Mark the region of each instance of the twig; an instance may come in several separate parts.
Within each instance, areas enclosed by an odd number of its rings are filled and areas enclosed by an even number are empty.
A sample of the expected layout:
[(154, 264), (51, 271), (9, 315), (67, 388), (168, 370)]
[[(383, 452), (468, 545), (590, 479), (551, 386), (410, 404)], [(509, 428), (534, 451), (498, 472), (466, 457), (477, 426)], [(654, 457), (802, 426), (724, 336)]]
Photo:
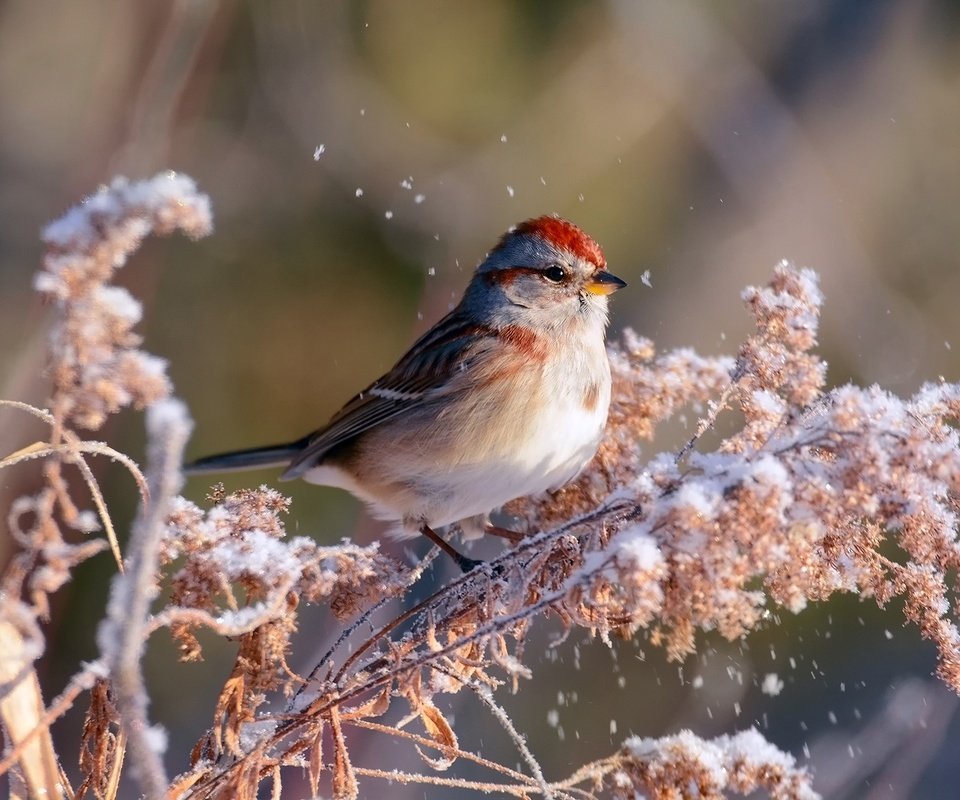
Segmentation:
[(674, 458), (677, 463), (681, 462), (697, 443), (704, 433), (715, 425), (717, 419), (726, 406), (737, 385), (746, 373), (743, 363), (738, 362), (730, 382), (724, 389), (719, 398), (712, 403), (708, 414), (698, 420), (696, 431), (681, 448)]
[(168, 400), (156, 404), (149, 409), (147, 422), (150, 442), (148, 477), (153, 502), (147, 507), (143, 507), (132, 531), (129, 547), (129, 571), (114, 577), (112, 585), (107, 618), (101, 626), (98, 641), (113, 677), (117, 706), (132, 758), (130, 762), (145, 796), (151, 800), (162, 800), (166, 795), (168, 782), (159, 749), (151, 739), (147, 712), (148, 698), (145, 690), (141, 665), (151, 601), (156, 594), (155, 576), (158, 568), (160, 547), (169, 505), (182, 483), (180, 465), (191, 426), (185, 407), (178, 400)]
[(492, 771), (501, 773), (519, 783), (525, 783), (532, 788), (539, 788), (532, 784), (529, 776), (500, 764), (465, 750), (445, 747), (433, 739), (383, 724), (361, 719), (344, 721), (345, 725), (362, 728), (390, 736), (407, 740), (419, 745), (430, 747), (445, 753), (455, 754), (457, 758), (473, 762)]
[[(425, 774), (354, 767), (353, 770), (355, 774), (367, 777), (376, 777), (403, 784), (416, 784), (431, 785), (467, 789), (486, 794), (502, 793), (520, 798), (528, 798), (532, 791), (543, 791), (539, 786), (523, 783), (513, 785), (491, 782), (472, 781), (467, 779), (447, 778)], [(564, 800), (572, 796), (565, 793), (559, 796), (553, 793), (549, 796)]]
[[(292, 712), (298, 700), (323, 667), (328, 665), (333, 655), (346, 639), (356, 631), (358, 627), (371, 618), (373, 614), (394, 598), (390, 596), (385, 596), (369, 608), (357, 619), (343, 630), (310, 672), (306, 680), (289, 701), (286, 708), (287, 714)], [(407, 589), (412, 588), (417, 582), (425, 570), (435, 559), (439, 551), (435, 547), (409, 572)], [(396, 620), (388, 624), (392, 630), (405, 619), (407, 615), (402, 615)], [(365, 645), (368, 646), (384, 635), (383, 628), (380, 633)]]
[(516, 728), (506, 711), (493, 699), (491, 691), (485, 687), (467, 684), (479, 699), (488, 709), (513, 742), (530, 769), (532, 774), (545, 798), (549, 800), (554, 800), (555, 795), (546, 780), (541, 767), (523, 737)]

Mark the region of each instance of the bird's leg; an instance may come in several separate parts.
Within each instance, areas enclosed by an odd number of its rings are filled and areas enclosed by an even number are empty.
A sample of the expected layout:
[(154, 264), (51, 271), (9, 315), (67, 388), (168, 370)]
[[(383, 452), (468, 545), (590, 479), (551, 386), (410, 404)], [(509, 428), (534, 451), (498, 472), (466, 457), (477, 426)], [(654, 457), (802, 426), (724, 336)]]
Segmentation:
[(493, 524), (484, 526), (484, 532), (499, 537), (506, 539), (513, 544), (517, 544), (525, 538), (524, 534), (494, 525)]
[(424, 524), (420, 529), (420, 533), (426, 537), (450, 557), (454, 560), (463, 573), (467, 573), (484, 562), (469, 558), (463, 555), (431, 529), (428, 525)]

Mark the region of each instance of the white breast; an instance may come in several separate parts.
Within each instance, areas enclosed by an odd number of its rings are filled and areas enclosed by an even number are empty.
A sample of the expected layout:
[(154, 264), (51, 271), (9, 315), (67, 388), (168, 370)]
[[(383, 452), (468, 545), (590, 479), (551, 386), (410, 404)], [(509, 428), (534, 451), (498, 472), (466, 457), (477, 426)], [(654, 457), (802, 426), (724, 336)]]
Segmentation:
[(545, 365), (535, 410), (527, 409), (519, 415), (524, 421), (515, 427), (493, 418), (485, 422), (504, 434), (487, 459), (473, 463), (463, 462), (442, 477), (442, 492), (449, 498), (449, 502), (437, 503), (432, 510), (436, 525), (446, 525), (472, 516), (485, 514), (516, 498), (558, 488), (573, 479), (593, 456), (602, 437), (610, 401), (610, 381), (609, 366), (604, 352), (602, 358), (556, 361)]
[(565, 357), (546, 360), (524, 373), (522, 391), (516, 387), (458, 410), (458, 415), (432, 412), (429, 420), (422, 418), (402, 431), (389, 424), (371, 431), (364, 441), (364, 476), (349, 474), (339, 468), (321, 465), (304, 475), (307, 481), (344, 488), (369, 503), (377, 517), (404, 522), (405, 533), (415, 533), (423, 522), (437, 528), (488, 513), (515, 498), (558, 488), (572, 479), (594, 455), (603, 433), (610, 401), (610, 374), (601, 332), (585, 346), (566, 348)]

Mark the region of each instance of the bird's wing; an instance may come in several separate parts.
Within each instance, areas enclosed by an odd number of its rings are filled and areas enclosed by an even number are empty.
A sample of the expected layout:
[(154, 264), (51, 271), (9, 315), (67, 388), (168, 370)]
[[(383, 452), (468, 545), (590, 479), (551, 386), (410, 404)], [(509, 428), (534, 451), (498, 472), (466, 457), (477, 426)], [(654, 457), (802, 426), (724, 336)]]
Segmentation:
[(471, 373), (490, 351), (499, 334), (496, 329), (467, 319), (455, 309), (416, 342), (391, 370), (353, 398), (323, 427), (310, 436), (308, 444), (283, 474), (284, 480), (299, 477), (318, 464), (331, 449), (385, 422), (444, 396), (454, 394), (471, 385)]

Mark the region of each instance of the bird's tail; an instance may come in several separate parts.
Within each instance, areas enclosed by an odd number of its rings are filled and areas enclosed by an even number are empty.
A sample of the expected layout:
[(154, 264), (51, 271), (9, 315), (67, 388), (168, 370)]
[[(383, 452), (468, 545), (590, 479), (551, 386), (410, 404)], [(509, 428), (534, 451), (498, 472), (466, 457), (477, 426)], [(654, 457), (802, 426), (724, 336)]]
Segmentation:
[(228, 472), (270, 467), (285, 467), (308, 445), (309, 436), (295, 442), (228, 452), (205, 457), (184, 465), (184, 473), (188, 475), (222, 472)]

